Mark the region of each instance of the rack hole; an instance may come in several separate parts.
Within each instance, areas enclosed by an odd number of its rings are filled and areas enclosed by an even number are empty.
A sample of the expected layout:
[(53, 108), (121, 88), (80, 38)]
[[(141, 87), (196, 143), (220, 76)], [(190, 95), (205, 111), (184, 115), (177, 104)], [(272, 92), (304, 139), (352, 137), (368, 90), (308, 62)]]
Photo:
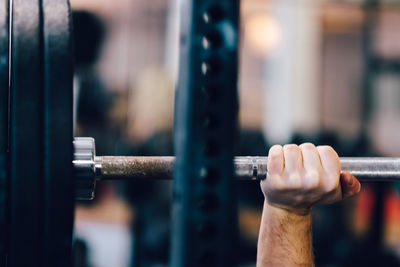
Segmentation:
[(206, 156), (210, 157), (214, 157), (218, 155), (220, 151), (220, 147), (218, 143), (214, 140), (208, 139), (210, 140), (207, 140), (205, 145), (204, 152)]
[(219, 94), (219, 86), (215, 85), (206, 85), (201, 87), (201, 91), (204, 95), (207, 101), (211, 102), (215, 102), (218, 100)]
[(215, 238), (215, 237), (217, 233), (217, 229), (216, 225), (210, 222), (201, 222), (197, 227), (197, 231), (200, 237), (205, 238), (203, 239), (209, 240)]
[(212, 130), (218, 128), (219, 122), (219, 121), (218, 117), (214, 114), (208, 114), (205, 118), (203, 124), (204, 128)]
[(207, 76), (212, 75), (210, 74), (214, 75), (218, 74), (221, 69), (221, 64), (219, 59), (215, 57), (211, 57), (211, 58), (204, 60), (201, 64), (201, 71), (202, 75)]
[(211, 5), (213, 6), (208, 7), (206, 11), (203, 14), (203, 19), (205, 23), (214, 23), (218, 22), (223, 19), (224, 15), (224, 11), (222, 7), (219, 5)]
[(210, 49), (215, 49), (219, 48), (222, 44), (223, 40), (223, 38), (220, 32), (216, 30), (213, 30), (203, 36), (202, 41), (202, 45), (205, 50)]
[(203, 194), (198, 200), (197, 205), (199, 209), (206, 212), (210, 212), (215, 211), (218, 207), (219, 206), (218, 199), (215, 194), (209, 193), (205, 193), (207, 194)]
[(209, 167), (201, 167), (199, 175), (201, 180), (208, 184), (215, 184), (217, 181), (219, 177), (219, 172), (216, 168), (207, 166)]

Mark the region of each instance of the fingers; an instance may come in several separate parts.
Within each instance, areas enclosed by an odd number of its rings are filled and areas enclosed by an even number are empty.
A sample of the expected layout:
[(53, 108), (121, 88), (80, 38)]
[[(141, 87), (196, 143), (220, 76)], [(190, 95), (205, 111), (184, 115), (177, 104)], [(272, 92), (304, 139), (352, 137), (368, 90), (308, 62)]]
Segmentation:
[(295, 145), (286, 145), (283, 147), (279, 145), (274, 146), (270, 149), (268, 159), (268, 179), (261, 181), (261, 188), (269, 204), (297, 213), (300, 212), (309, 211), (311, 206), (317, 203), (322, 203), (326, 204), (336, 202), (356, 194), (360, 191), (360, 184), (358, 180), (349, 173), (340, 174), (340, 161), (336, 152), (330, 146), (322, 146), (316, 147), (312, 144), (306, 143), (299, 146)]
[(301, 150), (300, 149), (297, 145), (292, 144), (290, 145), (286, 145), (283, 147), (284, 153), (284, 166), (285, 172), (290, 172), (301, 171), (303, 166), (303, 162)]
[(282, 146), (278, 145), (274, 145), (274, 146), (270, 148), (268, 158), (267, 166), (268, 174), (271, 175), (281, 175), (283, 171), (284, 167), (284, 157), (283, 150)]
[(300, 146), (302, 153), (303, 158), (304, 178), (303, 182), (305, 189), (312, 191), (319, 188), (321, 182), (322, 174), (322, 170), (321, 161), (319, 156), (318, 151), (314, 145), (310, 143), (305, 143)]
[(332, 203), (338, 201), (342, 199), (342, 191), (340, 183), (340, 162), (339, 158), (337, 154), (332, 147), (328, 146), (318, 146), (317, 149), (319, 153), (321, 161), (322, 166), (324, 171), (324, 179), (322, 180), (323, 188), (325, 195), (321, 198), (322, 203)]
[(268, 159), (268, 164), (267, 168), (270, 175), (275, 174), (282, 174), (283, 171), (291, 172), (294, 171), (300, 171), (304, 168), (306, 171), (321, 170), (321, 161), (317, 149), (312, 143), (306, 143), (299, 146), (293, 144), (289, 145), (285, 145), (283, 148), (279, 145), (274, 145), (269, 151)]
[(314, 145), (310, 143), (307, 143), (300, 145), (301, 150), (303, 159), (303, 166), (306, 172), (309, 171), (317, 171), (321, 170), (321, 161), (319, 156), (318, 151)]
[(341, 174), (341, 180), (340, 178), (341, 183), (342, 193), (343, 196), (342, 197), (343, 199), (346, 198), (353, 196), (359, 193), (361, 189), (361, 185), (359, 181), (352, 175), (348, 172), (345, 172)]
[(340, 173), (340, 162), (339, 158), (337, 154), (333, 149), (332, 147), (328, 146), (318, 146), (317, 149), (319, 153), (322, 165), (326, 173), (339, 175)]

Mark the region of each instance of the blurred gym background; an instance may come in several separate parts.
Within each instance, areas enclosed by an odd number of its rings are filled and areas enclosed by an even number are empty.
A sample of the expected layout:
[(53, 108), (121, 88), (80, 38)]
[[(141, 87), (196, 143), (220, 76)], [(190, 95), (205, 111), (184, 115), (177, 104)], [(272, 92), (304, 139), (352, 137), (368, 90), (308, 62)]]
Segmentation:
[[(237, 155), (266, 155), (271, 144), (312, 142), (332, 145), (341, 156), (400, 156), (400, 33), (400, 5), (399, 1), (345, 0), (241, 0), (240, 75), (240, 141), (237, 147)], [(92, 136), (97, 140), (97, 155), (173, 155), (172, 133), (173, 125), (174, 91), (178, 72), (179, 38), (179, 8), (181, 0), (71, 0), (75, 34), (75, 136)], [(146, 182), (102, 182), (97, 184), (96, 201), (78, 203), (75, 215), (74, 254), (76, 267), (168, 266), (170, 235), (171, 181)], [(360, 196), (335, 205), (319, 206), (314, 209), (314, 240), (316, 266), (400, 266), (400, 200), (395, 184), (364, 184)], [(263, 198), (257, 182), (240, 182), (238, 205), (240, 233), (239, 252), (240, 266), (255, 266), (257, 238)]]

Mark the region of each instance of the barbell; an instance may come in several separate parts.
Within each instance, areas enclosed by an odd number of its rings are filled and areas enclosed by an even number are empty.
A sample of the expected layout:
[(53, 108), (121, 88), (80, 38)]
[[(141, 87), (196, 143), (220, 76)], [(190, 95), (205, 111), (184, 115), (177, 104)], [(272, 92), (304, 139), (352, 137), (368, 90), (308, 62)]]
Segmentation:
[[(88, 137), (76, 137), (74, 140), (74, 146), (75, 150), (73, 164), (75, 169), (77, 185), (76, 199), (81, 200), (90, 200), (94, 198), (95, 181), (99, 180), (133, 180), (137, 179), (150, 180), (172, 180), (175, 161), (175, 157), (169, 156), (162, 157), (108, 156), (96, 156), (95, 149), (95, 139)], [(349, 172), (358, 178), (361, 182), (393, 181), (400, 180), (400, 158), (382, 157), (341, 157), (340, 161), (342, 172)], [(234, 176), (237, 180), (261, 180), (267, 178), (267, 167), (268, 157), (254, 157), (244, 156), (233, 158)], [(203, 179), (213, 180), (213, 176), (219, 170), (203, 168), (199, 170)]]
[[(193, 240), (193, 235), (186, 234), (189, 228), (198, 234), (202, 249), (191, 248), (192, 253), (200, 253), (198, 262), (206, 264), (210, 257), (204, 244), (218, 244), (223, 247), (230, 243), (231, 233), (227, 226), (231, 224), (230, 217), (214, 215), (215, 209), (229, 207), (232, 194), (222, 193), (218, 203), (215, 191), (226, 192), (231, 184), (231, 166), (233, 176), (240, 180), (256, 180), (265, 179), (267, 174), (267, 157), (232, 157), (233, 138), (223, 138), (221, 133), (231, 133), (235, 126), (236, 94), (235, 88), (237, 77), (237, 61), (238, 1), (209, 0), (189, 2), (184, 20), (191, 23), (182, 23), (181, 54), (181, 67), (190, 66), (180, 78), (177, 102), (181, 110), (188, 111), (177, 115), (176, 140), (183, 141), (177, 145), (178, 157), (135, 157), (97, 156), (95, 152), (95, 141), (91, 138), (73, 137), (73, 103), (72, 90), (73, 72), (70, 10), (68, 0), (0, 0), (0, 258), (0, 266), (71, 266), (70, 257), (74, 199), (93, 199), (96, 180), (141, 179), (172, 179), (175, 168), (181, 170), (175, 175), (178, 185), (174, 194), (177, 204), (174, 210), (181, 218), (175, 229), (181, 232), (175, 242)], [(342, 170), (350, 172), (362, 181), (383, 181), (400, 180), (400, 158), (341, 158)], [(195, 149), (200, 139), (212, 147), (219, 140), (225, 149), (218, 157), (211, 151), (199, 152), (193, 160), (189, 156)], [(184, 253), (188, 247), (176, 243), (175, 266), (188, 266), (192, 254)], [(204, 238), (210, 229), (220, 229), (219, 243)], [(207, 122), (205, 128), (194, 128), (192, 119), (198, 119), (204, 115)], [(201, 179), (196, 181), (196, 191), (184, 178), (190, 173)], [(199, 221), (199, 227), (183, 225), (189, 215)], [(217, 108), (221, 110), (222, 129), (217, 127), (214, 119)], [(202, 93), (207, 95), (201, 107), (194, 113), (192, 101), (202, 101)], [(199, 203), (198, 212), (191, 216), (188, 203)], [(219, 88), (223, 99), (213, 96), (211, 89)], [(221, 256), (215, 262), (222, 262), (229, 257)], [(191, 192), (198, 195), (200, 200), (191, 198)], [(221, 68), (223, 62), (227, 62), (225, 67)], [(203, 139), (202, 132), (208, 134)], [(184, 188), (193, 190), (187, 193)], [(227, 248), (225, 255), (230, 255)], [(219, 164), (208, 164), (212, 161)], [(188, 148), (188, 144), (196, 144)]]

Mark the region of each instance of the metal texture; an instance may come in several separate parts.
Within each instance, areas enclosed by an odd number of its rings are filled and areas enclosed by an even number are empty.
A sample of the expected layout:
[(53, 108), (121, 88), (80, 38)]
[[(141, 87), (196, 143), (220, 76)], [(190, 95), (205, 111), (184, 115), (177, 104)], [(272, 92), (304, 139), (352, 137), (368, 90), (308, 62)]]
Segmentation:
[[(101, 180), (141, 179), (156, 180), (165, 180), (172, 179), (175, 166), (175, 157), (128, 157), (106, 156), (96, 157), (97, 165), (95, 172), (97, 173), (96, 179)], [(344, 157), (340, 159), (342, 172), (348, 171), (355, 176), (362, 182), (389, 181), (393, 181), (400, 180), (400, 158), (370, 157), (362, 157), (358, 158)], [(267, 167), (268, 157), (234, 157), (234, 171), (233, 176), (239, 180), (259, 180), (267, 178)], [(217, 173), (222, 170), (216, 169)]]
[(237, 210), (234, 191), (233, 166), (232, 162), (238, 104), (237, 104), (238, 38), (239, 0), (192, 0), (182, 2), (181, 11), (180, 62), (180, 74), (176, 93), (174, 141), (177, 158), (174, 184), (171, 265), (175, 267), (192, 266), (236, 266), (235, 252), (237, 231)]
[(362, 157), (360, 158), (342, 158), (340, 159), (342, 171), (348, 171), (351, 173), (361, 181), (367, 182), (382, 181), (391, 181), (400, 180), (400, 158), (371, 157)]
[(111, 179), (123, 180), (124, 179), (156, 179), (160, 180), (165, 179), (172, 179), (173, 175), (173, 170), (175, 162), (175, 157), (126, 157), (105, 156), (101, 157), (97, 157), (98, 161), (96, 168), (96, 172), (100, 174), (97, 178), (106, 180)]
[(73, 68), (72, 39), (69, 0), (41, 0), (42, 15), (41, 19), (43, 54), (43, 112), (42, 116), (43, 126), (42, 142), (44, 163), (43, 168), (43, 216), (43, 243), (42, 262), (39, 266), (52, 267), (56, 266), (63, 267), (72, 266), (72, 236), (74, 197), (74, 185), (72, 160), (73, 150), (72, 142), (73, 138)]
[[(348, 171), (363, 182), (388, 181), (393, 181), (400, 180), (400, 158), (370, 157), (362, 157), (358, 158), (354, 157), (340, 157), (341, 171), (343, 172)], [(267, 165), (268, 157), (236, 157), (234, 161), (235, 171), (235, 178), (246, 180), (251, 179), (265, 179), (267, 176)]]
[(93, 138), (81, 137), (76, 137), (74, 141), (74, 146), (75, 150), (74, 155), (74, 159), (73, 163), (75, 168), (76, 186), (75, 193), (75, 199), (80, 200), (92, 200), (94, 197), (94, 192), (96, 179), (95, 146), (95, 142)]
[(258, 180), (265, 179), (267, 175), (267, 157), (235, 157), (234, 162), (234, 175), (237, 179), (242, 180)]
[(9, 81), (9, 58), (8, 54), (9, 50), (9, 13), (8, 0), (0, 0), (0, 266), (5, 266), (6, 258), (6, 239), (7, 229), (6, 231), (7, 223), (7, 213), (8, 209), (7, 200), (8, 192), (7, 194), (8, 160), (8, 115)]

